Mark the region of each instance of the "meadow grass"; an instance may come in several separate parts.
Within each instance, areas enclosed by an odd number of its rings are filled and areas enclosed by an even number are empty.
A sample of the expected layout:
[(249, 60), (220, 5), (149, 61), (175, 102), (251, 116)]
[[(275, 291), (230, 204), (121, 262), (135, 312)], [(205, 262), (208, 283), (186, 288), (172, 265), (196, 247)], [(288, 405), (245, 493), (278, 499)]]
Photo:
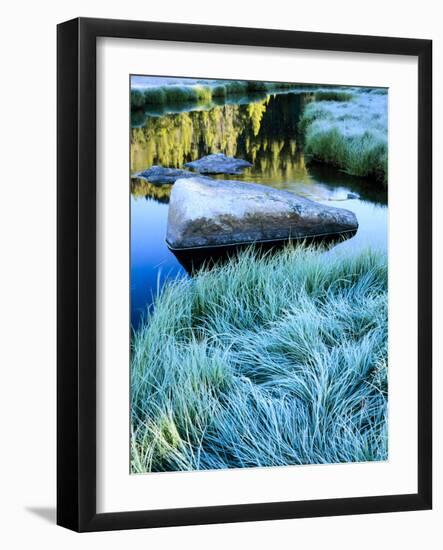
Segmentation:
[(316, 91), (314, 95), (315, 101), (350, 101), (353, 96), (351, 93), (342, 91), (332, 90), (320, 90)]
[(233, 95), (244, 94), (248, 92), (247, 82), (230, 81), (225, 84), (220, 84), (213, 86), (203, 84), (183, 85), (166, 85), (154, 86), (143, 89), (131, 89), (131, 109), (140, 109), (146, 106), (150, 106), (154, 105), (158, 106), (171, 105), (183, 103), (207, 103), (211, 102), (213, 98), (226, 98), (227, 95)]
[(140, 109), (144, 106), (145, 102), (145, 97), (143, 91), (137, 89), (133, 89), (132, 91), (131, 89), (131, 110)]
[(132, 428), (131, 447), (131, 469), (132, 473), (331, 463), (386, 460), (387, 456), (387, 266), (385, 254), (366, 251), (353, 255), (290, 245), (275, 254), (258, 255), (251, 249), (212, 269), (201, 269), (190, 279), (177, 279), (165, 285), (156, 298), (155, 306), (140, 329), (133, 334), (131, 362)]
[(227, 87), (224, 85), (217, 85), (212, 88), (212, 96), (213, 98), (217, 98), (226, 99), (227, 93)]
[(131, 90), (131, 108), (134, 110), (141, 109), (146, 106), (160, 106), (194, 102), (197, 103), (209, 103), (213, 100), (220, 100), (235, 96), (245, 96), (249, 94), (264, 93), (268, 94), (291, 90), (292, 89), (300, 89), (300, 85), (291, 83), (278, 83), (258, 81), (246, 81), (232, 80), (230, 81), (214, 81), (210, 84), (204, 81), (194, 84), (171, 85), (165, 84), (143, 88), (135, 88)]
[(385, 90), (376, 89), (374, 90), (355, 90), (351, 96), (349, 92), (316, 92), (315, 101), (307, 105), (300, 121), (300, 129), (305, 133), (305, 152), (318, 161), (332, 165), (352, 175), (372, 178), (386, 185), (388, 169), (387, 102), (387, 95)]
[(248, 86), (246, 81), (227, 81), (225, 84), (227, 95), (246, 95), (248, 90)]

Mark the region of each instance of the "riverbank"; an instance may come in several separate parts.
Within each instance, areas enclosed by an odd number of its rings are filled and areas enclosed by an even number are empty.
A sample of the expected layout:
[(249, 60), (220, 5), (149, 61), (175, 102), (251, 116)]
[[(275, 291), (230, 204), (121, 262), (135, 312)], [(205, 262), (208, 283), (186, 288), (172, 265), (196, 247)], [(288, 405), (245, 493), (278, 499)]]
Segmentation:
[(166, 81), (162, 84), (152, 84), (151, 80), (147, 80), (148, 85), (142, 86), (142, 80), (138, 86), (131, 89), (131, 110), (153, 106), (172, 105), (183, 103), (208, 103), (212, 101), (224, 101), (230, 97), (235, 97), (239, 98), (253, 94), (268, 94), (282, 92), (290, 90), (312, 90), (320, 87), (316, 85), (307, 85), (291, 83), (276, 82), (230, 80), (193, 80), (186, 84), (184, 79), (178, 84)]
[(250, 250), (214, 270), (202, 270), (191, 279), (179, 278), (164, 285), (146, 322), (133, 334), (131, 368), (132, 414), (131, 472), (187, 470), (386, 460), (387, 454), (387, 254), (364, 251), (352, 254), (328, 253), (317, 249), (288, 246), (281, 252), (259, 258)]
[[(203, 118), (206, 111), (225, 106), (235, 110), (239, 105), (248, 104), (254, 123), (254, 136), (258, 134), (262, 117), (270, 97), (283, 94), (299, 94), (303, 96), (302, 115), (294, 123), (303, 137), (304, 151), (307, 157), (320, 163), (334, 167), (350, 175), (366, 178), (386, 188), (388, 171), (387, 114), (387, 90), (382, 88), (347, 87), (326, 85), (304, 85), (298, 84), (249, 81), (239, 81), (195, 80), (188, 84), (167, 82), (155, 85), (149, 79), (145, 87), (138, 86), (131, 89), (131, 114), (134, 126), (142, 128), (147, 116), (157, 117), (163, 114), (174, 114), (196, 110), (200, 111)], [(219, 146), (210, 148), (210, 152), (222, 152)], [(137, 138), (142, 139), (146, 129), (139, 131)], [(213, 124), (214, 120), (205, 123)]]
[(356, 89), (349, 92), (319, 92), (315, 94), (315, 100), (306, 105), (299, 125), (304, 135), (304, 152), (315, 160), (338, 168), (351, 175), (370, 178), (386, 186), (388, 175), (387, 89)]

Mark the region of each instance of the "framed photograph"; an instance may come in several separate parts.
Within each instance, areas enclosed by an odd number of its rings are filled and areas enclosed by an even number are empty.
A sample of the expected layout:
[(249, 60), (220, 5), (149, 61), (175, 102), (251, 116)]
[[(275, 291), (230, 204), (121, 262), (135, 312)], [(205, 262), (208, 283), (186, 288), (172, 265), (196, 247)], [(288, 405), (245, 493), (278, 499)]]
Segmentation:
[(432, 505), (431, 257), (432, 133), (432, 43), (428, 40), (80, 18), (58, 25), (58, 492), (57, 523), (76, 532), (430, 509)]

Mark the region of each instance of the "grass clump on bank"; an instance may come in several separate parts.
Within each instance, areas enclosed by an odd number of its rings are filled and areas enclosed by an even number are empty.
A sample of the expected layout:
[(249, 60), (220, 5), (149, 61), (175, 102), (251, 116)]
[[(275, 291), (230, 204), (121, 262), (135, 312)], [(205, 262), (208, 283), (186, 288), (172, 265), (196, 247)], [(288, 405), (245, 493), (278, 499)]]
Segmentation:
[(353, 96), (351, 93), (347, 92), (332, 90), (320, 90), (314, 93), (314, 97), (315, 101), (350, 101)]
[(387, 95), (385, 90), (367, 90), (353, 93), (351, 98), (347, 98), (351, 94), (344, 92), (316, 92), (315, 101), (307, 105), (300, 123), (300, 128), (305, 134), (305, 152), (311, 155), (315, 160), (332, 165), (352, 175), (372, 178), (386, 185), (387, 179), (388, 146), (387, 141)]
[(213, 270), (201, 270), (191, 279), (179, 279), (164, 286), (145, 324), (134, 334), (131, 363), (132, 437), (131, 472), (190, 470), (385, 460), (387, 456), (387, 268), (385, 255), (365, 252), (349, 257), (316, 249), (287, 246), (283, 251), (258, 257), (251, 249)]
[(211, 90), (205, 86), (199, 85), (187, 86), (166, 85), (157, 87), (151, 87), (144, 89), (135, 89), (131, 90), (131, 109), (141, 109), (147, 105), (163, 105), (168, 104), (172, 105), (180, 103), (207, 102), (211, 101), (212, 97)]
[(244, 94), (248, 92), (247, 82), (234, 81), (230, 81), (225, 84), (219, 84), (212, 86), (205, 84), (179, 85), (167, 85), (153, 86), (142, 89), (131, 89), (131, 109), (141, 109), (146, 106), (156, 106), (173, 105), (183, 103), (209, 103), (214, 99), (224, 99), (230, 95)]
[(144, 88), (133, 88), (131, 91), (131, 110), (137, 110), (152, 106), (157, 106), (174, 105), (182, 103), (199, 103), (206, 104), (212, 101), (219, 102), (228, 98), (238, 96), (244, 96), (261, 93), (266, 94), (274, 93), (299, 88), (299, 85), (290, 83), (278, 83), (259, 81), (243, 81), (237, 80), (221, 81), (203, 82), (195, 84), (163, 84), (156, 86), (151, 86)]

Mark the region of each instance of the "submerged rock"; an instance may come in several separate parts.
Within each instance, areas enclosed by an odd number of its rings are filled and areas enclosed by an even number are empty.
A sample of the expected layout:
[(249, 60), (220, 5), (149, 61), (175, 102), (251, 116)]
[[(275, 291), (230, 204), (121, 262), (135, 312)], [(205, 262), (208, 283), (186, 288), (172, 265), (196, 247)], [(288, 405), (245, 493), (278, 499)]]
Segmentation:
[(156, 185), (167, 184), (173, 184), (177, 179), (182, 178), (194, 177), (196, 176), (195, 172), (191, 172), (187, 170), (165, 167), (154, 165), (152, 167), (137, 174), (136, 177), (145, 179), (151, 183)]
[(241, 174), (244, 169), (253, 165), (250, 162), (232, 157), (227, 156), (221, 153), (217, 154), (210, 154), (196, 161), (186, 163), (185, 166), (193, 169), (202, 174), (230, 174), (237, 175)]
[(213, 180), (196, 176), (188, 179), (178, 179), (172, 189), (169, 207), (166, 241), (172, 249), (182, 249), (200, 247), (226, 246), (237, 244), (270, 241), (276, 241), (343, 234), (356, 231), (358, 223), (354, 213), (344, 209), (323, 205), (286, 191), (278, 190), (262, 185), (229, 180)]

